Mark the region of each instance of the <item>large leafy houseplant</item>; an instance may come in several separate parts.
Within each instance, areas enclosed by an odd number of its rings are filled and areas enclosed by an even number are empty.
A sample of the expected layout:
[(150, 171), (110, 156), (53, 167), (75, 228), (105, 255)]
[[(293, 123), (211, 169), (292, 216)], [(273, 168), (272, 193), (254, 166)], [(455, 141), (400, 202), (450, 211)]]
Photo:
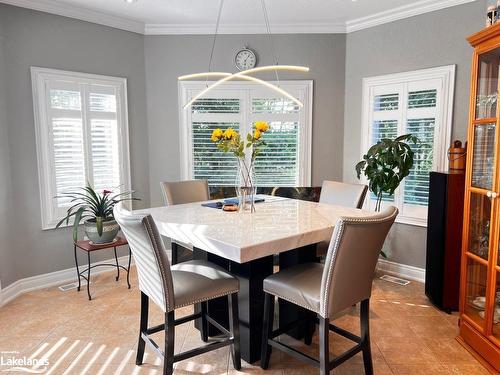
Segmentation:
[(395, 191), (405, 177), (409, 175), (411, 169), (414, 163), (414, 152), (409, 145), (409, 141), (415, 145), (419, 142), (417, 137), (411, 134), (406, 134), (393, 139), (383, 138), (369, 149), (367, 153), (363, 156), (363, 160), (358, 163), (355, 168), (359, 179), (362, 173), (366, 176), (369, 181), (369, 190), (374, 193), (377, 198), (376, 203), (375, 210), (380, 211), (383, 194), (393, 195)]
[(78, 227), (82, 219), (87, 219), (87, 222), (95, 223), (98, 236), (102, 236), (105, 223), (114, 220), (113, 213), (113, 209), (116, 204), (122, 201), (139, 200), (133, 197), (133, 191), (125, 191), (114, 194), (112, 191), (104, 190), (100, 193), (96, 192), (94, 188), (88, 183), (87, 186), (64, 192), (56, 198), (68, 198), (72, 204), (68, 209), (65, 217), (57, 223), (56, 228), (60, 227), (65, 222), (67, 226), (71, 218), (73, 218), (73, 240), (77, 242), (78, 234)]

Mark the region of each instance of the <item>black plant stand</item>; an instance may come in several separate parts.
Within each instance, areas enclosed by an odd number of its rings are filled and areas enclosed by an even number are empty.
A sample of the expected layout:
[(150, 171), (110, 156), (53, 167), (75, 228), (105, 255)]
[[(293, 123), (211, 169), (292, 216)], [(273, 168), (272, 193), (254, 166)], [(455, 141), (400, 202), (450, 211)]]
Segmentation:
[[(127, 272), (127, 281), (128, 289), (131, 288), (129, 276), (131, 261), (131, 252), (129, 247), (128, 267), (126, 267), (119, 265), (117, 255), (117, 247), (129, 245), (126, 239), (122, 237), (117, 237), (114, 242), (103, 244), (93, 244), (88, 240), (75, 241), (74, 246), (74, 256), (78, 279), (78, 286), (77, 290), (81, 291), (81, 278), (84, 278), (87, 282), (87, 288), (88, 300), (92, 299), (90, 292), (90, 270), (95, 267), (106, 266), (116, 267), (117, 271), (116, 281), (118, 281), (120, 276), (120, 267)], [(111, 249), (112, 247), (114, 250), (115, 264), (107, 263), (101, 263), (91, 266), (91, 261), (90, 254), (95, 251), (106, 249)], [(88, 264), (87, 268), (81, 271), (79, 269), (77, 254), (77, 247), (87, 253), (87, 260)]]

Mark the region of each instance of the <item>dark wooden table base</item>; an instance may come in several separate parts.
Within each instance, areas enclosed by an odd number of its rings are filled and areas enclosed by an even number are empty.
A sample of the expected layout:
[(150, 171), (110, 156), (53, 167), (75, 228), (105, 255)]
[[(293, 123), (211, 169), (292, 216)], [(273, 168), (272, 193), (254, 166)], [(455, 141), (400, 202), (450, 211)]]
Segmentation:
[[(263, 280), (273, 273), (273, 255), (242, 264), (234, 262), (196, 248), (193, 252), (193, 258), (211, 262), (220, 266), (229, 271), (239, 279), (240, 289), (238, 296), (241, 346), (241, 356), (246, 362), (251, 363), (259, 361), (261, 353), (261, 344), (264, 304)], [(280, 254), (279, 259), (281, 269), (297, 264), (316, 260), (316, 244)], [(314, 319), (315, 315), (298, 306), (280, 300), (280, 325), (297, 320), (298, 317), (305, 318), (310, 316)], [(207, 303), (208, 314), (225, 327), (228, 327), (228, 313), (227, 298), (213, 299)], [(315, 326), (312, 324), (307, 327), (293, 331), (291, 335), (299, 339), (305, 338), (306, 343), (310, 342)], [(213, 327), (209, 327), (209, 336), (221, 334)], [(195, 325), (199, 330), (202, 322), (196, 321)], [(200, 311), (200, 307), (195, 305), (195, 312)]]

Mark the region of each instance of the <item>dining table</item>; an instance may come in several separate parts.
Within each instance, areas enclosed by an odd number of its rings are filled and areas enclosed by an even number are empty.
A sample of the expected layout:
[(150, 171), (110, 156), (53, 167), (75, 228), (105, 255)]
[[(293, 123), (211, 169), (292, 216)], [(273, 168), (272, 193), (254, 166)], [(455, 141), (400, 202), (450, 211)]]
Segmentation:
[[(240, 290), (238, 295), (241, 357), (250, 364), (260, 359), (264, 301), (263, 280), (278, 269), (284, 269), (300, 263), (317, 262), (316, 244), (330, 239), (337, 221), (341, 217), (365, 217), (375, 214), (371, 211), (274, 196), (262, 195), (263, 202), (255, 204), (255, 211), (233, 212), (206, 206), (204, 202), (200, 202), (144, 209), (135, 212), (142, 214), (151, 214), (162, 236), (170, 238), (174, 247), (176, 243), (186, 244), (192, 248), (194, 259), (209, 261), (223, 268), (239, 278)], [(306, 343), (310, 343), (315, 326), (313, 313), (280, 299), (278, 309), (280, 328), (288, 326), (298, 319), (306, 320), (310, 318), (311, 324), (294, 327), (289, 334), (298, 339), (304, 339)], [(220, 298), (208, 302), (207, 313), (222, 325), (228, 327), (227, 298)], [(213, 326), (208, 333), (212, 336), (219, 334)]]

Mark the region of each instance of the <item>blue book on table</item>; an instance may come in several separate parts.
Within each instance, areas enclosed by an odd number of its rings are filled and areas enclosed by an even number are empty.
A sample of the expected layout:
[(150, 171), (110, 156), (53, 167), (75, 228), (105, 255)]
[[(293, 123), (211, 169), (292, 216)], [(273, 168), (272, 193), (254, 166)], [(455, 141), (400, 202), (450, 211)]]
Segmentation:
[[(236, 206), (239, 202), (238, 198), (236, 197), (232, 198), (229, 198), (224, 200), (224, 203), (227, 204), (236, 204)], [(257, 203), (263, 202), (266, 200), (262, 197), (257, 195), (254, 198), (254, 202)], [(251, 198), (249, 197), (246, 198), (247, 203), (250, 203)]]

